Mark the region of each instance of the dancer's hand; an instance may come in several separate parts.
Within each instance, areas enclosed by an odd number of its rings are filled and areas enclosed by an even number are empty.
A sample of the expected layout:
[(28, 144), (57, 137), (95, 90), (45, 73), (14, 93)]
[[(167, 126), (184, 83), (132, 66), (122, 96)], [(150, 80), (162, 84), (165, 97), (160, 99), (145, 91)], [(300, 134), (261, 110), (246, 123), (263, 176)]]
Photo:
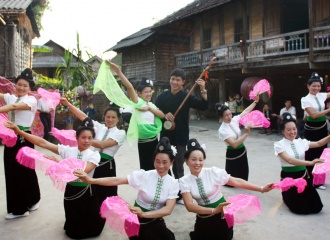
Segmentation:
[(44, 157), (53, 161), (57, 162), (61, 161), (58, 159), (53, 155), (44, 155)]
[(263, 187), (263, 191), (261, 192), (268, 192), (272, 190), (273, 188), (274, 183), (269, 183)]
[(223, 212), (223, 208), (228, 205), (232, 203), (228, 202), (224, 202), (222, 203), (221, 203), (215, 208), (213, 213), (216, 214), (222, 213)]
[(4, 122), (4, 126), (10, 129), (12, 129), (16, 134), (19, 130), (19, 129), (17, 125), (15, 123), (8, 121), (9, 122)]
[(309, 166), (314, 166), (316, 164), (325, 163), (323, 162), (326, 160), (317, 158), (312, 161), (305, 161), (311, 165)]
[(195, 81), (199, 86), (201, 91), (204, 91), (205, 89), (205, 81), (202, 79), (198, 79)]
[(65, 106), (68, 107), (69, 103), (70, 104), (66, 98), (65, 97), (61, 97), (60, 99), (60, 103)]
[(134, 214), (135, 214), (140, 217), (144, 217), (141, 215), (143, 215), (143, 211), (138, 207), (130, 206), (128, 207), (130, 211)]
[(120, 68), (118, 67), (120, 66), (118, 66), (109, 60), (106, 60), (106, 61), (110, 67), (111, 71), (112, 71), (118, 74), (120, 72), (121, 72)]
[(75, 170), (74, 170), (73, 174), (84, 182), (90, 184), (92, 179), (88, 176), (88, 174), (81, 169), (77, 169)]

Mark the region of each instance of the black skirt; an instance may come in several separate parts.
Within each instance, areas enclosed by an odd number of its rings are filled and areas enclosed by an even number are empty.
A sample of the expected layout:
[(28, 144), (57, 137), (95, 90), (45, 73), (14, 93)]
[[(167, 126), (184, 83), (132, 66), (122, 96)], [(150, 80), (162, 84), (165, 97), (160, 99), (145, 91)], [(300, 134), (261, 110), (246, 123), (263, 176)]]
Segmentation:
[(40, 201), (40, 191), (39, 187), (38, 180), (35, 170), (26, 167), (22, 165), (17, 162), (16, 157), (17, 153), (22, 147), (27, 146), (34, 149), (34, 145), (22, 137), (18, 136), (15, 146), (11, 147), (4, 147), (4, 168), (6, 184), (7, 208), (7, 212), (16, 215), (21, 215), (25, 213), (32, 206)]
[[(145, 142), (145, 140), (139, 140), (138, 145), (139, 156), (140, 164), (140, 169), (144, 169), (146, 171), (155, 169), (154, 164), (153, 158), (153, 154), (155, 150), (158, 143), (158, 141), (157, 137), (153, 139), (155, 140)], [(142, 141), (144, 142), (139, 142)]]
[(247, 155), (245, 146), (241, 148), (235, 149), (231, 149), (227, 148), (226, 157), (226, 164), (225, 169), (232, 177), (241, 178), (247, 181), (248, 180), (249, 170)]
[[(114, 177), (116, 177), (116, 166), (115, 159), (111, 160), (110, 161), (103, 158), (102, 157), (98, 167), (96, 167), (93, 176), (93, 178)], [(102, 203), (107, 197), (112, 196), (118, 196), (117, 192), (118, 188), (117, 186), (106, 186), (94, 185), (95, 193), (98, 197), (101, 206)]]
[[(311, 122), (307, 121), (305, 124), (305, 132), (304, 136), (306, 140), (313, 141), (318, 141), (328, 136), (327, 126), (325, 121), (319, 122)], [(327, 143), (323, 146), (318, 148), (309, 148), (305, 153), (305, 159), (309, 161), (313, 161), (316, 158), (320, 158), (321, 155), (323, 151), (327, 146)], [(312, 172), (313, 168), (313, 166), (308, 166), (307, 169), (309, 173), (311, 178), (313, 178)], [(317, 130), (311, 130), (310, 126), (311, 127), (313, 128), (317, 128), (321, 127), (322, 125), (323, 127)]]
[[(97, 195), (92, 194), (95, 192), (92, 184), (80, 197), (72, 197), (80, 193), (84, 190), (86, 190), (86, 187), (73, 186), (67, 183), (64, 196), (65, 197), (64, 202), (65, 215), (66, 219), (64, 226), (65, 231), (67, 236), (73, 239), (83, 239), (87, 238), (96, 237), (100, 235), (103, 229), (104, 223), (104, 219), (101, 218), (100, 213), (100, 208), (99, 203)], [(73, 199), (68, 201), (67, 198)]]
[(297, 187), (292, 187), (288, 190), (283, 192), (282, 193), (283, 200), (286, 205), (293, 213), (300, 214), (308, 214), (317, 213), (321, 211), (323, 207), (320, 197), (317, 191), (314, 187), (312, 183), (312, 178), (310, 178), (308, 172), (307, 174), (305, 169), (301, 171), (293, 172), (287, 172), (281, 171), (281, 178), (290, 177), (294, 179), (303, 177), (306, 173), (306, 176), (303, 178), (307, 181), (307, 185), (303, 193), (297, 193)]
[(138, 236), (134, 236), (129, 238), (131, 240), (175, 240), (175, 236), (172, 231), (167, 228), (165, 222), (163, 218), (147, 219), (149, 218), (139, 218), (140, 225), (139, 234)]
[(197, 215), (196, 218), (195, 226), (194, 227), (194, 231), (190, 233), (191, 240), (231, 240), (233, 237), (233, 227), (229, 228), (225, 219), (223, 218), (222, 218), (221, 214), (217, 214), (209, 217), (207, 216), (204, 218)]

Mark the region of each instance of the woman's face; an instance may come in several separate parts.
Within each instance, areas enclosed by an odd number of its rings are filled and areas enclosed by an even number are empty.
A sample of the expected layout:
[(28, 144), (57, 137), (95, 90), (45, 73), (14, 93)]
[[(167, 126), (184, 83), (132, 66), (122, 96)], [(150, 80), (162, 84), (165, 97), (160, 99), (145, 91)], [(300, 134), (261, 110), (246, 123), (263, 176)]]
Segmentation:
[(153, 91), (151, 87), (146, 87), (140, 92), (138, 92), (138, 96), (144, 100), (144, 101), (149, 102), (150, 102), (152, 97)]
[(168, 155), (169, 154), (163, 153), (157, 153), (155, 157), (154, 164), (154, 166), (160, 176), (162, 177), (166, 175), (167, 175), (169, 170), (172, 165), (172, 163)]
[(230, 123), (232, 119), (232, 114), (230, 110), (228, 109), (223, 113), (222, 120), (222, 121), (226, 123)]
[(195, 150), (191, 152), (189, 157), (186, 161), (186, 163), (190, 170), (191, 174), (198, 176), (202, 169), (204, 165), (204, 156), (202, 151), (198, 150)]
[(106, 113), (104, 120), (107, 127), (110, 128), (117, 126), (117, 125), (119, 121), (119, 119), (116, 111), (110, 110), (109, 109)]
[(264, 105), (264, 111), (269, 111), (269, 106), (268, 105)]
[(308, 89), (309, 89), (309, 93), (313, 95), (315, 95), (320, 92), (321, 88), (321, 83), (319, 82), (314, 82), (309, 85), (307, 85)]
[(282, 134), (283, 134), (285, 138), (291, 141), (292, 141), (296, 138), (297, 134), (297, 128), (295, 123), (293, 122), (289, 122), (285, 124), (284, 130), (282, 130)]
[(93, 136), (91, 131), (89, 130), (85, 130), (80, 133), (80, 134), (77, 138), (78, 149), (81, 151), (88, 149), (92, 144), (93, 140)]
[(21, 97), (27, 95), (31, 89), (30, 90), (30, 86), (28, 82), (29, 81), (27, 81), (23, 79), (19, 79), (15, 85), (15, 91), (18, 97)]

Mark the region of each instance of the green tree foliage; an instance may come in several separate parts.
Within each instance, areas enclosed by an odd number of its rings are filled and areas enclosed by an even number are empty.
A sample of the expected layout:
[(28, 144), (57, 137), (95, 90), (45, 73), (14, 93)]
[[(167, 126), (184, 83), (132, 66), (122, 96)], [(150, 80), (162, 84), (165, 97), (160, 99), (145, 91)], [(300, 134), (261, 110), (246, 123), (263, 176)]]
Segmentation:
[(50, 10), (50, 0), (33, 0), (31, 4), (32, 10), (34, 14), (35, 19), (39, 30), (41, 30), (43, 29), (42, 24), (42, 18), (45, 10)]

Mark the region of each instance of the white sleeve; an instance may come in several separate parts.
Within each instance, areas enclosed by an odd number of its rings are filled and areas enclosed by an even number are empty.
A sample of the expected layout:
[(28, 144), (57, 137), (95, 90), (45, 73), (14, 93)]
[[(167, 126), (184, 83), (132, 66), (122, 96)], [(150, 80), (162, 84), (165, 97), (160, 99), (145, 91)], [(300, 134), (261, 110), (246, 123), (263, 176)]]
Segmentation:
[(98, 166), (101, 159), (101, 157), (99, 153), (100, 152), (92, 152), (88, 157), (87, 161), (92, 163), (96, 165), (97, 166)]
[(31, 96), (30, 96), (27, 98), (22, 100), (22, 102), (23, 102), (28, 105), (31, 109), (31, 111), (37, 111), (37, 101), (35, 97)]
[(301, 100), (301, 106), (303, 110), (304, 110), (309, 107), (313, 107), (312, 106), (311, 104), (306, 97), (302, 97)]
[(145, 174), (145, 170), (141, 169), (142, 170), (137, 170), (132, 172), (132, 174), (127, 176), (128, 182), (129, 185), (134, 188), (138, 190), (141, 190), (143, 186), (144, 178)]
[(178, 198), (178, 194), (180, 189), (179, 188), (179, 184), (177, 179), (173, 179), (175, 180), (172, 182), (168, 197), (168, 199), (174, 199)]
[(230, 137), (230, 134), (225, 130), (227, 129), (221, 129), (221, 128), (218, 130), (219, 138), (224, 141)]
[(126, 138), (126, 134), (124, 130), (120, 130), (116, 132), (117, 133), (112, 136), (110, 136), (110, 138), (117, 142), (119, 146), (123, 144)]
[(58, 151), (60, 156), (64, 159), (64, 158), (68, 158), (69, 157), (67, 153), (69, 153), (71, 149), (71, 147), (66, 145), (58, 144)]
[(190, 192), (191, 192), (190, 190), (189, 183), (187, 183), (188, 178), (187, 177), (183, 177), (178, 180), (179, 182), (179, 186), (181, 193)]
[(304, 148), (306, 152), (309, 148), (311, 142), (306, 139), (300, 139), (301, 141), (304, 145)]
[(229, 174), (223, 169), (216, 167), (212, 166), (214, 167), (211, 167), (211, 173), (213, 180), (214, 178), (216, 182), (220, 185), (224, 185), (229, 181), (230, 175), (231, 174)]
[(280, 143), (280, 141), (274, 143), (275, 156), (278, 156), (278, 154), (283, 152), (286, 150), (282, 147), (284, 146)]

